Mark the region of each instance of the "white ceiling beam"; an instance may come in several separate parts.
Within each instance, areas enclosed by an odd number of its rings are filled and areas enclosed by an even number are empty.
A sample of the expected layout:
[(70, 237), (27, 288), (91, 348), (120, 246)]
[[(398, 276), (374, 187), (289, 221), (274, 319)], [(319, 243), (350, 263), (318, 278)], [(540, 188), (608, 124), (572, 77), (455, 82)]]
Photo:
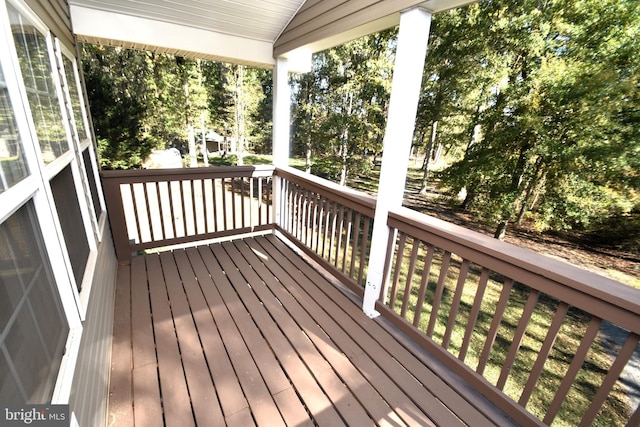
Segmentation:
[(105, 44), (113, 44), (129, 46), (134, 48), (163, 51), (182, 52), (190, 52), (192, 57), (200, 55), (204, 58), (216, 58), (223, 61), (263, 67), (272, 67), (275, 63), (273, 56), (273, 47), (271, 43), (210, 31), (164, 22), (127, 15), (113, 13), (75, 5), (70, 6), (74, 33), (82, 40), (101, 41)]

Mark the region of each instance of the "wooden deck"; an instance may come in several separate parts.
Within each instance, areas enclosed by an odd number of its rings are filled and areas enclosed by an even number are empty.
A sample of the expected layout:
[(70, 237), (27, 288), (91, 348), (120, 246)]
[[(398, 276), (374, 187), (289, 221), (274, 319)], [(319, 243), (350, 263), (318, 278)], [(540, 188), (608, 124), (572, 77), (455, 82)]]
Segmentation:
[(368, 319), (346, 291), (339, 289), (273, 234), (170, 252), (134, 257), (131, 264), (119, 267), (117, 284), (108, 424), (112, 426), (238, 426), (319, 425), (323, 426), (400, 425), (480, 426), (510, 424), (508, 420), (471, 391), (447, 370), (416, 349), (381, 321)]

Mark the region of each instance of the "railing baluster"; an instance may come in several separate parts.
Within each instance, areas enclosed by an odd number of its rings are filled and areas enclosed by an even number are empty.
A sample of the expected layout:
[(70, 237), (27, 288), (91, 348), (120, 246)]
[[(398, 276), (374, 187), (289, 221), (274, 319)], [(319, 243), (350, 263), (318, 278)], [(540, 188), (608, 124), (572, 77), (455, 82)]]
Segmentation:
[(173, 190), (172, 185), (173, 181), (168, 181), (167, 183), (168, 189), (168, 193), (170, 210), (172, 229), (173, 233), (173, 237), (176, 238), (178, 237), (177, 231), (176, 220), (175, 208), (174, 203)]
[(591, 425), (616, 382), (636, 349), (640, 340), (640, 336), (631, 332), (625, 342), (622, 348), (618, 353), (615, 360), (598, 391), (594, 397), (587, 411), (580, 422), (579, 427), (586, 427)]
[(539, 290), (532, 289), (530, 293), (516, 329), (514, 337), (507, 356), (502, 368), (500, 376), (496, 385), (498, 389), (503, 390), (523, 339), (528, 325), (538, 300), (539, 294)]
[(165, 226), (164, 215), (164, 209), (162, 201), (162, 193), (163, 193), (160, 189), (160, 182), (156, 180), (155, 185), (155, 189), (158, 199), (158, 205), (160, 221), (161, 231), (161, 240), (163, 240), (167, 238)]
[(244, 177), (239, 179), (240, 188), (240, 192), (239, 197), (240, 195), (241, 213), (241, 223), (243, 228), (247, 227), (246, 226), (246, 215), (247, 211), (246, 206), (247, 199), (245, 195), (245, 181)]
[(365, 218), (365, 223), (363, 231), (363, 234), (359, 259), (359, 264), (358, 279), (357, 283), (362, 284), (363, 282), (364, 271), (367, 261), (368, 250), (369, 242), (369, 236), (371, 225), (371, 219), (368, 215)]
[(349, 277), (354, 278), (355, 262), (357, 257), (358, 245), (359, 236), (361, 232), (360, 223), (361, 225), (361, 215), (359, 212), (355, 212), (355, 217), (353, 230), (352, 245), (351, 243), (352, 252), (350, 262), (349, 273)]
[(341, 250), (342, 240), (344, 225), (344, 206), (340, 205), (338, 212), (338, 218), (336, 224), (336, 232), (337, 244), (335, 245), (334, 264), (335, 267), (338, 268), (340, 254)]
[(345, 224), (346, 222), (345, 230), (344, 245), (342, 261), (342, 266), (341, 271), (345, 274), (347, 265), (348, 253), (351, 239), (352, 227), (352, 219), (353, 213), (351, 209), (347, 209), (346, 213), (346, 217)]
[(142, 243), (142, 232), (140, 223), (139, 212), (136, 194), (135, 193), (135, 185), (133, 183), (129, 185), (131, 192), (134, 215), (136, 227), (136, 235), (139, 243)]
[(489, 358), (490, 352), (497, 336), (498, 330), (506, 309), (514, 282), (512, 279), (506, 278), (504, 281), (499, 300), (494, 311), (494, 314), (484, 346), (479, 359), (479, 363), (476, 372), (482, 376), (483, 373)]
[(454, 330), (457, 316), (465, 283), (467, 278), (470, 266), (470, 261), (465, 259), (461, 265), (455, 292), (451, 306), (448, 320), (445, 333), (443, 338), (442, 345), (443, 348), (448, 349), (453, 330)]
[(388, 305), (393, 311), (396, 299), (401, 268), (404, 256), (404, 250), (406, 243), (406, 239), (407, 237), (405, 233), (400, 233), (399, 236), (398, 246), (396, 254), (396, 260), (394, 266), (394, 273)]
[(458, 357), (458, 359), (464, 362), (471, 341), (482, 303), (484, 295), (488, 282), (490, 271), (484, 267), (481, 272), (481, 273), (472, 308), (467, 325), (461, 348)]
[(187, 210), (186, 207), (187, 204), (186, 197), (184, 189), (185, 182), (183, 181), (179, 181), (180, 197), (181, 207), (183, 222), (184, 232), (184, 236), (188, 236)]
[(444, 289), (451, 257), (451, 253), (445, 250), (441, 263), (441, 267), (435, 292), (428, 326), (426, 334), (428, 337), (432, 337), (436, 323)]
[(413, 239), (412, 246), (412, 250), (410, 260), (409, 269), (407, 274), (402, 306), (401, 307), (401, 317), (406, 318), (407, 309), (412, 289), (413, 276), (414, 276), (420, 241)]
[(192, 179), (188, 181), (190, 182), (191, 200), (193, 223), (194, 234), (199, 234), (198, 225), (197, 205), (196, 200), (196, 186), (195, 181), (197, 181)]
[(150, 241), (156, 240), (152, 220), (150, 204), (148, 190), (148, 183), (142, 183), (143, 194), (147, 218), (146, 225), (148, 229), (149, 237)]
[(552, 349), (561, 326), (568, 311), (569, 305), (562, 301), (557, 308), (552, 323), (549, 328), (541, 349), (538, 354), (536, 361), (533, 366), (526, 384), (520, 397), (518, 402), (521, 406), (525, 407), (534, 389), (536, 383), (543, 370), (546, 361)]
[(433, 245), (429, 245), (427, 251), (420, 285), (418, 298), (416, 304), (416, 308), (414, 314), (413, 325), (418, 328), (422, 313), (422, 309), (425, 299), (430, 276), (430, 274), (435, 248)]
[(546, 411), (543, 423), (547, 425), (551, 425), (575, 380), (586, 358), (588, 352), (592, 344), (596, 338), (603, 320), (593, 316), (567, 371), (564, 376), (562, 381), (552, 401)]

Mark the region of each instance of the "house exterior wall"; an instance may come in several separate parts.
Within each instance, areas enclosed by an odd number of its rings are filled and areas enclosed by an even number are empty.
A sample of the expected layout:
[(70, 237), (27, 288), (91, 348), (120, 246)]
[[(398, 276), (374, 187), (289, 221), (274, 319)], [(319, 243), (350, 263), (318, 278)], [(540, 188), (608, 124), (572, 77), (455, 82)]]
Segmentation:
[(72, 29), (69, 7), (66, 0), (25, 0), (27, 5), (43, 22), (52, 32), (58, 38), (69, 48), (73, 49), (75, 44)]
[[(115, 280), (117, 264), (100, 181), (95, 143), (67, 0), (0, 0), (0, 213), (0, 302), (4, 314), (0, 319), (0, 404), (67, 404), (80, 426), (106, 426)], [(38, 376), (28, 373), (48, 367), (44, 360), (50, 360), (46, 384), (38, 385)], [(46, 347), (53, 331), (61, 344)], [(34, 261), (43, 265), (26, 270), (23, 265), (34, 265)], [(29, 328), (38, 332), (39, 339), (32, 338)], [(47, 322), (53, 312), (55, 322)], [(71, 221), (64, 217), (68, 214), (74, 215)]]
[(104, 238), (100, 246), (98, 260), (95, 271), (93, 287), (87, 311), (87, 316), (83, 324), (83, 331), (69, 403), (70, 409), (75, 415), (80, 426), (94, 426), (98, 427), (106, 424), (107, 398), (109, 384), (115, 283), (117, 262), (109, 228), (106, 227)]

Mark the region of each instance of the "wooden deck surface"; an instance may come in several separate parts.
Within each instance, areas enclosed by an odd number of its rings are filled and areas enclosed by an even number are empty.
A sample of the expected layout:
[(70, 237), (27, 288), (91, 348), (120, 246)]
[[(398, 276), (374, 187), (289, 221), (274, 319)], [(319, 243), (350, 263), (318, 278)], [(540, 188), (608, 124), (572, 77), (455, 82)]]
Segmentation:
[(510, 423), (477, 397), (473, 396), (439, 365), (406, 346), (379, 321), (367, 318), (352, 300), (275, 236), (267, 235), (194, 248), (134, 257), (130, 265), (119, 268), (116, 297), (108, 425), (114, 426), (235, 426), (372, 425), (449, 426), (464, 425), (483, 426)]

